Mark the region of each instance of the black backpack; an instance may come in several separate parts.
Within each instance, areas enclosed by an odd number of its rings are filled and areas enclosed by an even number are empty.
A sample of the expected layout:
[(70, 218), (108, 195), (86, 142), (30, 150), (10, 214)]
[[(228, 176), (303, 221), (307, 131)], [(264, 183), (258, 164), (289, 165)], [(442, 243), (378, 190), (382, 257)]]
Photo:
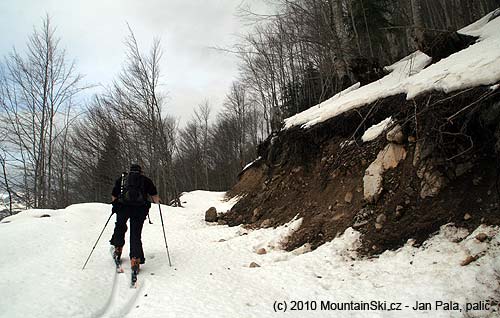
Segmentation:
[(144, 179), (140, 172), (132, 171), (127, 174), (122, 174), (121, 187), (121, 191), (120, 200), (124, 205), (129, 206), (142, 206), (146, 204), (146, 199), (144, 196)]

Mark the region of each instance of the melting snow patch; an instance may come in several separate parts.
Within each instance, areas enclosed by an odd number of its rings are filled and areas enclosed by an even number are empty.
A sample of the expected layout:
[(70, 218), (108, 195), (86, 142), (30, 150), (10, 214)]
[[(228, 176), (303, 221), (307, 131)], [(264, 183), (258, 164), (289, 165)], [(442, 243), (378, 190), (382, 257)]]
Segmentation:
[(366, 142), (371, 141), (375, 139), (389, 127), (393, 122), (392, 117), (391, 117), (386, 118), (386, 119), (375, 125), (374, 125), (366, 130), (362, 137), (363, 142)]
[(259, 157), (254, 160), (246, 165), (242, 170), (242, 172), (243, 172), (249, 168), (254, 164), (257, 162), (262, 159), (260, 155)]
[(276, 228), (272, 228), (260, 229), (249, 233), (249, 237), (254, 243), (253, 249), (257, 250), (261, 248), (265, 248), (267, 250), (281, 250), (288, 240), (291, 235), (300, 228), (303, 220), (302, 218), (298, 219), (295, 217), (292, 221)]

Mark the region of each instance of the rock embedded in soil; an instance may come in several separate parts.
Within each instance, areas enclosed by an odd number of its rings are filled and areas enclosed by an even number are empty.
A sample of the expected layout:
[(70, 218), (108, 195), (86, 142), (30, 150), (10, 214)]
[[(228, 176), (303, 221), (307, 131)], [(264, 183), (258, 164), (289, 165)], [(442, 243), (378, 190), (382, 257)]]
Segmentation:
[(378, 215), (376, 219), (376, 223), (380, 224), (384, 224), (387, 220), (387, 216), (386, 215), (382, 213), (383, 214)]
[(265, 219), (267, 220), (262, 221), (261, 225), (260, 225), (262, 228), (266, 228), (271, 226), (271, 220), (269, 219)]
[(378, 153), (377, 157), (366, 170), (363, 178), (364, 198), (367, 202), (375, 203), (379, 198), (383, 190), (383, 173), (388, 170), (397, 167), (400, 161), (406, 159), (406, 151), (403, 146), (390, 143)]
[(253, 262), (251, 263), (250, 263), (249, 267), (252, 268), (262, 267), (260, 265), (254, 262)]
[(484, 242), (487, 238), (488, 240), (488, 235), (484, 233), (481, 233), (477, 234), (475, 238), (479, 241), (482, 242)]
[(256, 253), (259, 255), (263, 255), (268, 253), (267, 252), (265, 248), (261, 248), (257, 249)]
[(250, 221), (254, 222), (257, 222), (260, 218), (262, 215), (263, 214), (261, 209), (258, 207), (254, 209), (252, 215), (252, 220)]
[(349, 191), (349, 192), (346, 193), (344, 199), (345, 202), (349, 204), (352, 202), (353, 197), (353, 193)]
[(389, 131), (386, 135), (386, 139), (390, 142), (401, 144), (404, 142), (405, 138), (400, 125), (396, 125), (394, 128)]
[(217, 222), (218, 218), (217, 211), (215, 207), (211, 207), (206, 211), (205, 216), (205, 221), (210, 222)]
[(477, 257), (471, 256), (470, 255), (459, 264), (462, 266), (466, 266), (475, 261), (476, 259), (477, 261)]

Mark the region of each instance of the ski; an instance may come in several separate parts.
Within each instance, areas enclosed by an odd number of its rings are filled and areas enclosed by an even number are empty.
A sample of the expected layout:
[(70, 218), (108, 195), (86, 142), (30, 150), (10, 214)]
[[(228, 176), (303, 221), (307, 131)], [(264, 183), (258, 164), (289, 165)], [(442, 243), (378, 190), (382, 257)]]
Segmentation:
[(113, 247), (110, 249), (112, 257), (115, 263), (116, 269), (116, 273), (124, 273), (124, 270), (121, 263), (121, 259), (119, 257), (115, 257), (114, 253), (114, 249)]
[(133, 269), (132, 269), (131, 278), (131, 283), (130, 288), (137, 288), (137, 279), (138, 271)]

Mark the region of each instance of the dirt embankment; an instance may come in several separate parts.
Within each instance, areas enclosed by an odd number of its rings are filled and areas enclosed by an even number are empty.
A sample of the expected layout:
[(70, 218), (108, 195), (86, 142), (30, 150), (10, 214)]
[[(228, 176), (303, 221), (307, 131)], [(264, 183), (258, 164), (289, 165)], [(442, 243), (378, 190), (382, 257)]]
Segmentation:
[[(282, 131), (266, 140), (259, 148), (260, 159), (240, 175), (238, 184), (229, 192), (230, 196), (240, 195), (242, 199), (222, 218), (230, 225), (245, 224), (250, 227), (262, 227), (277, 226), (288, 222), (297, 215), (303, 218), (302, 226), (290, 239), (286, 247), (289, 251), (309, 242), (314, 248), (330, 240), (351, 226), (363, 233), (363, 252), (370, 254), (400, 247), (409, 239), (415, 239), (419, 243), (425, 240), (442, 225), (450, 222), (472, 229), (481, 224), (500, 224), (499, 195), (497, 183), (500, 145), (500, 90), (493, 90), (488, 87), (476, 87), (447, 95), (435, 92), (407, 101), (403, 95), (390, 97), (348, 112), (306, 129), (295, 128)], [(361, 138), (366, 129), (390, 116), (395, 120), (397, 139), (384, 133), (374, 140), (362, 143)], [(393, 163), (383, 162), (384, 169), (374, 194), (367, 193), (370, 180), (364, 176), (373, 172), (376, 161), (393, 161)]]

